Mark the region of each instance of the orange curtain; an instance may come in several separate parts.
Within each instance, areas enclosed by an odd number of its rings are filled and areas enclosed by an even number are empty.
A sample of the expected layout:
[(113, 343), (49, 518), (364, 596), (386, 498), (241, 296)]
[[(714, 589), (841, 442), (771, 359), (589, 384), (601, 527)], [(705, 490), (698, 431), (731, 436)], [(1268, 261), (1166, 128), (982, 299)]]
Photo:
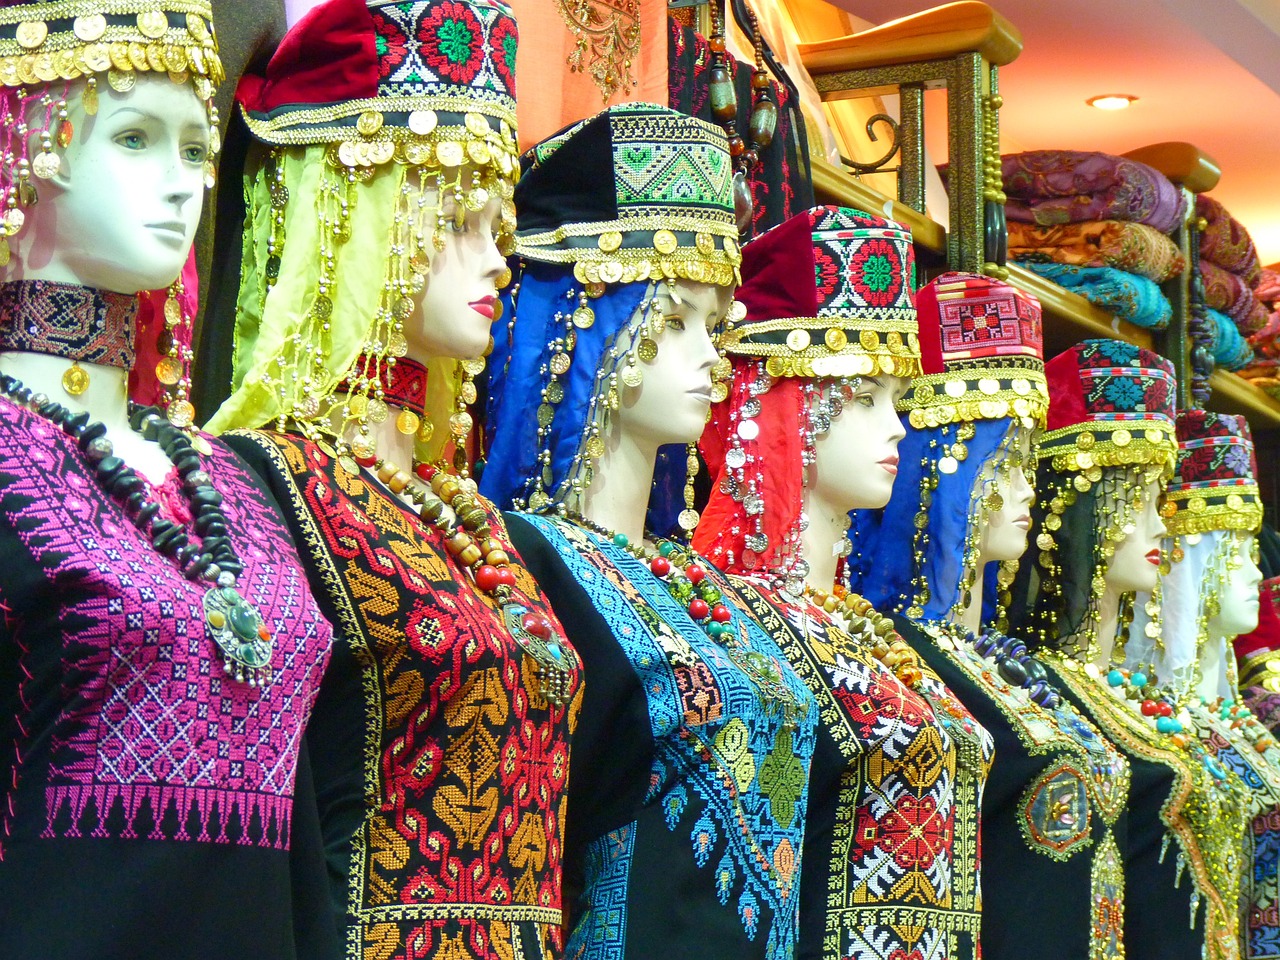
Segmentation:
[(517, 63), (517, 98), (520, 147), (524, 150), (570, 123), (594, 115), (611, 104), (638, 100), (667, 104), (667, 55), (666, 0), (511, 0), (519, 28)]

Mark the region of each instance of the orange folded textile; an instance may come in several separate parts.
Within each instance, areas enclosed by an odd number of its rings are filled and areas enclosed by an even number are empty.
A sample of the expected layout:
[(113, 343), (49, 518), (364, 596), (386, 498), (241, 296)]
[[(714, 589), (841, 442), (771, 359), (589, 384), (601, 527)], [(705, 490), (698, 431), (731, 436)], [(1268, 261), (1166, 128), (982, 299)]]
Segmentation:
[(1008, 244), (1010, 256), (1019, 259), (1040, 260), (1089, 267), (1109, 267), (1140, 275), (1157, 282), (1162, 282), (1183, 270), (1185, 261), (1177, 247), (1169, 237), (1142, 223), (1111, 220), (1101, 220), (1043, 226), (1013, 221), (1008, 222)]

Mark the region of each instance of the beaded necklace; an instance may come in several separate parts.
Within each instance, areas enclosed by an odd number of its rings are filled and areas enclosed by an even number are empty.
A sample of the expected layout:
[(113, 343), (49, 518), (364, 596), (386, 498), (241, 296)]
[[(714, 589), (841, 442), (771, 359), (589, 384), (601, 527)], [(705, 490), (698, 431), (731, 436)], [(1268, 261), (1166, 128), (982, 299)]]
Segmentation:
[(221, 509), (223, 498), (213, 485), (188, 434), (169, 423), (157, 408), (129, 404), (129, 423), (144, 439), (157, 442), (177, 471), (190, 508), (197, 545), (179, 523), (158, 516), (161, 506), (147, 495), (147, 482), (115, 454), (104, 423), (90, 420), (88, 411), (76, 413), (32, 390), (15, 377), (0, 374), (0, 389), (8, 398), (56, 425), (70, 438), (91, 465), (99, 485), (122, 504), (125, 512), (158, 552), (172, 560), (190, 581), (211, 583), (203, 599), (206, 626), (224, 657), (224, 672), (255, 688), (269, 680), (274, 640), (257, 609), (235, 589), (243, 565), (233, 547), (226, 518)]
[[(532, 610), (512, 595), (517, 579), (506, 547), (495, 535), (485, 510), (478, 500), (476, 484), (472, 479), (455, 476), (432, 464), (420, 463), (414, 466), (414, 476), (386, 458), (357, 457), (358, 465), (367, 468), (396, 496), (406, 495), (414, 504), (422, 520), (440, 532), (447, 550), (468, 573), (476, 588), (494, 598), (499, 607), (505, 627), (518, 646), (538, 663), (541, 694), (550, 702), (561, 706), (570, 700), (573, 688), (572, 678), (579, 665), (577, 655), (556, 630), (552, 621), (540, 612)], [(446, 507), (453, 510), (453, 517), (449, 517)]]
[[(876, 611), (870, 601), (840, 585), (836, 586), (831, 593), (815, 589), (806, 584), (803, 588), (803, 596), (828, 613), (839, 614), (852, 638), (867, 645), (875, 658), (888, 667), (903, 684), (919, 692), (923, 676), (918, 655), (897, 632), (892, 619)], [(859, 635), (854, 637), (855, 629)]]
[(749, 678), (767, 704), (780, 705), (788, 726), (794, 728), (804, 709), (794, 693), (783, 681), (779, 665), (769, 656), (751, 649), (742, 640), (744, 626), (736, 622), (744, 615), (723, 601), (723, 592), (708, 578), (706, 569), (697, 562), (692, 553), (668, 540), (654, 537), (657, 545), (652, 548), (643, 543), (632, 543), (626, 534), (612, 531), (576, 513), (566, 513), (567, 518), (611, 543), (640, 561), (713, 641), (726, 650), (730, 658)]

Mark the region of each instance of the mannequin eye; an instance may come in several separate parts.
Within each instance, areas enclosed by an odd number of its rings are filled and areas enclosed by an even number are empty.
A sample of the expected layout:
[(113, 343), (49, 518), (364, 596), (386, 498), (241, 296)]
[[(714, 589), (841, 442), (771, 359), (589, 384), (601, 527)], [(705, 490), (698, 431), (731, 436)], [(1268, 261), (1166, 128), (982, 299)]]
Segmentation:
[(142, 132), (134, 130), (121, 133), (114, 138), (114, 142), (123, 147), (130, 150), (140, 150), (145, 148), (146, 144), (146, 138)]
[(671, 314), (663, 318), (667, 327), (676, 331), (685, 331), (685, 324), (683, 318), (677, 314)]
[(208, 153), (207, 147), (197, 144), (193, 144), (183, 147), (182, 151), (183, 159), (188, 162), (194, 164), (202, 164), (206, 158)]

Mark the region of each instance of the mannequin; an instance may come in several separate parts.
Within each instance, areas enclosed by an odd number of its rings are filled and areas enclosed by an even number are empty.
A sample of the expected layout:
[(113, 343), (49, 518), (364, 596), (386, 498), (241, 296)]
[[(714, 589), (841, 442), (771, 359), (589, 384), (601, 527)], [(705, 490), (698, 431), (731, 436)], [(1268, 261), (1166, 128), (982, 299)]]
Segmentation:
[(1026, 474), (1048, 408), (1039, 303), (1002, 282), (977, 275), (945, 274), (917, 291), (925, 372), (898, 406), (910, 426), (900, 449), (900, 477), (884, 512), (855, 511), (849, 584), (876, 605), (895, 612), (902, 636), (973, 711), (995, 739), (995, 756), (983, 800), (984, 901), (1001, 907), (983, 916), (982, 955), (996, 960), (1025, 956), (1032, 936), (1036, 957), (1123, 956), (1124, 878), (1114, 829), (1127, 801), (1130, 771), (1123, 757), (1050, 681), (1044, 665), (1000, 630), (1008, 602), (1008, 588), (1027, 543), (1034, 492)]
[(1224, 630), (1252, 629), (1257, 625), (1260, 573), (1250, 553), (1262, 520), (1250, 433), (1243, 418), (1190, 409), (1177, 416), (1178, 458), (1167, 492), (1168, 534), (1165, 548), (1173, 563), (1160, 580), (1161, 620), (1159, 631), (1146, 629), (1150, 621), (1140, 594), (1126, 654), (1130, 667), (1164, 679), (1195, 737), (1220, 765), (1238, 776), (1248, 791), (1250, 824), (1246, 834), (1247, 852), (1243, 894), (1247, 908), (1246, 956), (1266, 956), (1278, 932), (1276, 918), (1280, 893), (1272, 880), (1275, 852), (1280, 842), (1275, 826), (1280, 809), (1280, 750), (1269, 733), (1245, 705), (1237, 703), (1235, 671)]
[[(1035, 519), (1044, 532), (1020, 567), (1012, 590), (1011, 632), (1035, 651), (1062, 692), (1125, 753), (1133, 773), (1122, 852), (1125, 876), (1125, 944), (1128, 957), (1238, 957), (1237, 918), (1241, 846), (1245, 824), (1245, 792), (1238, 778), (1221, 768), (1188, 732), (1188, 718), (1178, 711), (1176, 698), (1143, 672), (1124, 669), (1121, 625), (1129, 619), (1134, 590), (1155, 587), (1163, 523), (1157, 506), (1176, 453), (1172, 414), (1173, 376), (1167, 360), (1120, 341), (1088, 340), (1045, 365), (1051, 401), (1047, 432), (1042, 439)], [(1183, 870), (1191, 875), (1192, 885), (1179, 884)], [(1147, 612), (1156, 621), (1160, 610), (1153, 602)]]
[[(482, 369), (514, 221), (511, 197), (515, 169), (513, 49), (517, 25), (500, 0), (437, 0), (419, 5), (327, 0), (296, 22), (262, 77), (245, 77), (239, 93), (246, 123), (260, 145), (246, 172), (250, 203), (235, 338), (233, 393), (211, 421), (259, 472), (284, 506), (316, 593), (341, 632), (308, 734), (315, 761), (315, 789), (329, 862), (331, 921), (341, 933), (347, 955), (376, 942), (388, 955), (559, 958), (563, 950), (561, 899), (563, 816), (570, 739), (581, 688), (576, 654), (510, 542), (501, 517), (466, 474), (472, 376)], [(470, 37), (471, 75), (431, 68), (444, 35)]]
[[(222, 78), (207, 7), (102, 3), (77, 8), (77, 19), (46, 19), (44, 4), (6, 10), (25, 44), (0, 30), (0, 56), (17, 48), (61, 64), (70, 81), (0, 88), (0, 113), (22, 133), (0, 173), (0, 192), (6, 199), (0, 303), (0, 548), (0, 700), (5, 744), (0, 886), (6, 905), (0, 936), (12, 956), (171, 957), (306, 956), (333, 937), (328, 926), (302, 909), (308, 873), (323, 871), (318, 834), (300, 784), (309, 774), (301, 741), (331, 642), (286, 533), (265, 492), (226, 447), (190, 430), (185, 400), (162, 411), (128, 403), (127, 380), (134, 357), (138, 294), (173, 284), (187, 260), (201, 207), (211, 147), (213, 85)], [(109, 16), (117, 40), (172, 65), (173, 73), (139, 72), (109, 62), (103, 45), (88, 41)]]
[[(816, 712), (811, 697), (769, 636), (742, 611), (712, 564), (661, 534), (694, 525), (689, 452), (669, 453), (698, 439), (716, 386), (711, 371), (720, 364), (711, 339), (726, 318), (739, 264), (726, 137), (718, 128), (656, 105), (626, 103), (569, 128), (528, 153), (516, 192), (519, 226), (507, 331), (496, 337), (488, 423), (490, 448), (481, 487), (498, 502), (532, 511), (506, 516), (513, 540), (546, 592), (583, 660), (586, 688), (573, 749), (567, 817), (566, 885), (575, 889), (567, 954), (589, 958), (758, 958), (791, 956), (795, 948), (797, 891)], [(622, 159), (648, 156), (641, 170)]]
[[(779, 644), (820, 705), (821, 723), (813, 762), (801, 890), (798, 956), (815, 960), (865, 955), (974, 957), (980, 853), (976, 828), (983, 779), (990, 760), (990, 740), (960, 703), (860, 597), (834, 593), (838, 561), (846, 554), (850, 507), (883, 507), (893, 488), (903, 427), (894, 407), (919, 369), (917, 326), (910, 295), (914, 266), (910, 234), (898, 224), (849, 208), (815, 207), (745, 245), (741, 299), (747, 314), (723, 339), (733, 375), (728, 397), (716, 405), (700, 445), (715, 481), (693, 544), (729, 574), (736, 591)], [(910, 850), (895, 822), (906, 810), (931, 812), (916, 823)], [(942, 759), (923, 776), (915, 774), (917, 758), (936, 752)]]

